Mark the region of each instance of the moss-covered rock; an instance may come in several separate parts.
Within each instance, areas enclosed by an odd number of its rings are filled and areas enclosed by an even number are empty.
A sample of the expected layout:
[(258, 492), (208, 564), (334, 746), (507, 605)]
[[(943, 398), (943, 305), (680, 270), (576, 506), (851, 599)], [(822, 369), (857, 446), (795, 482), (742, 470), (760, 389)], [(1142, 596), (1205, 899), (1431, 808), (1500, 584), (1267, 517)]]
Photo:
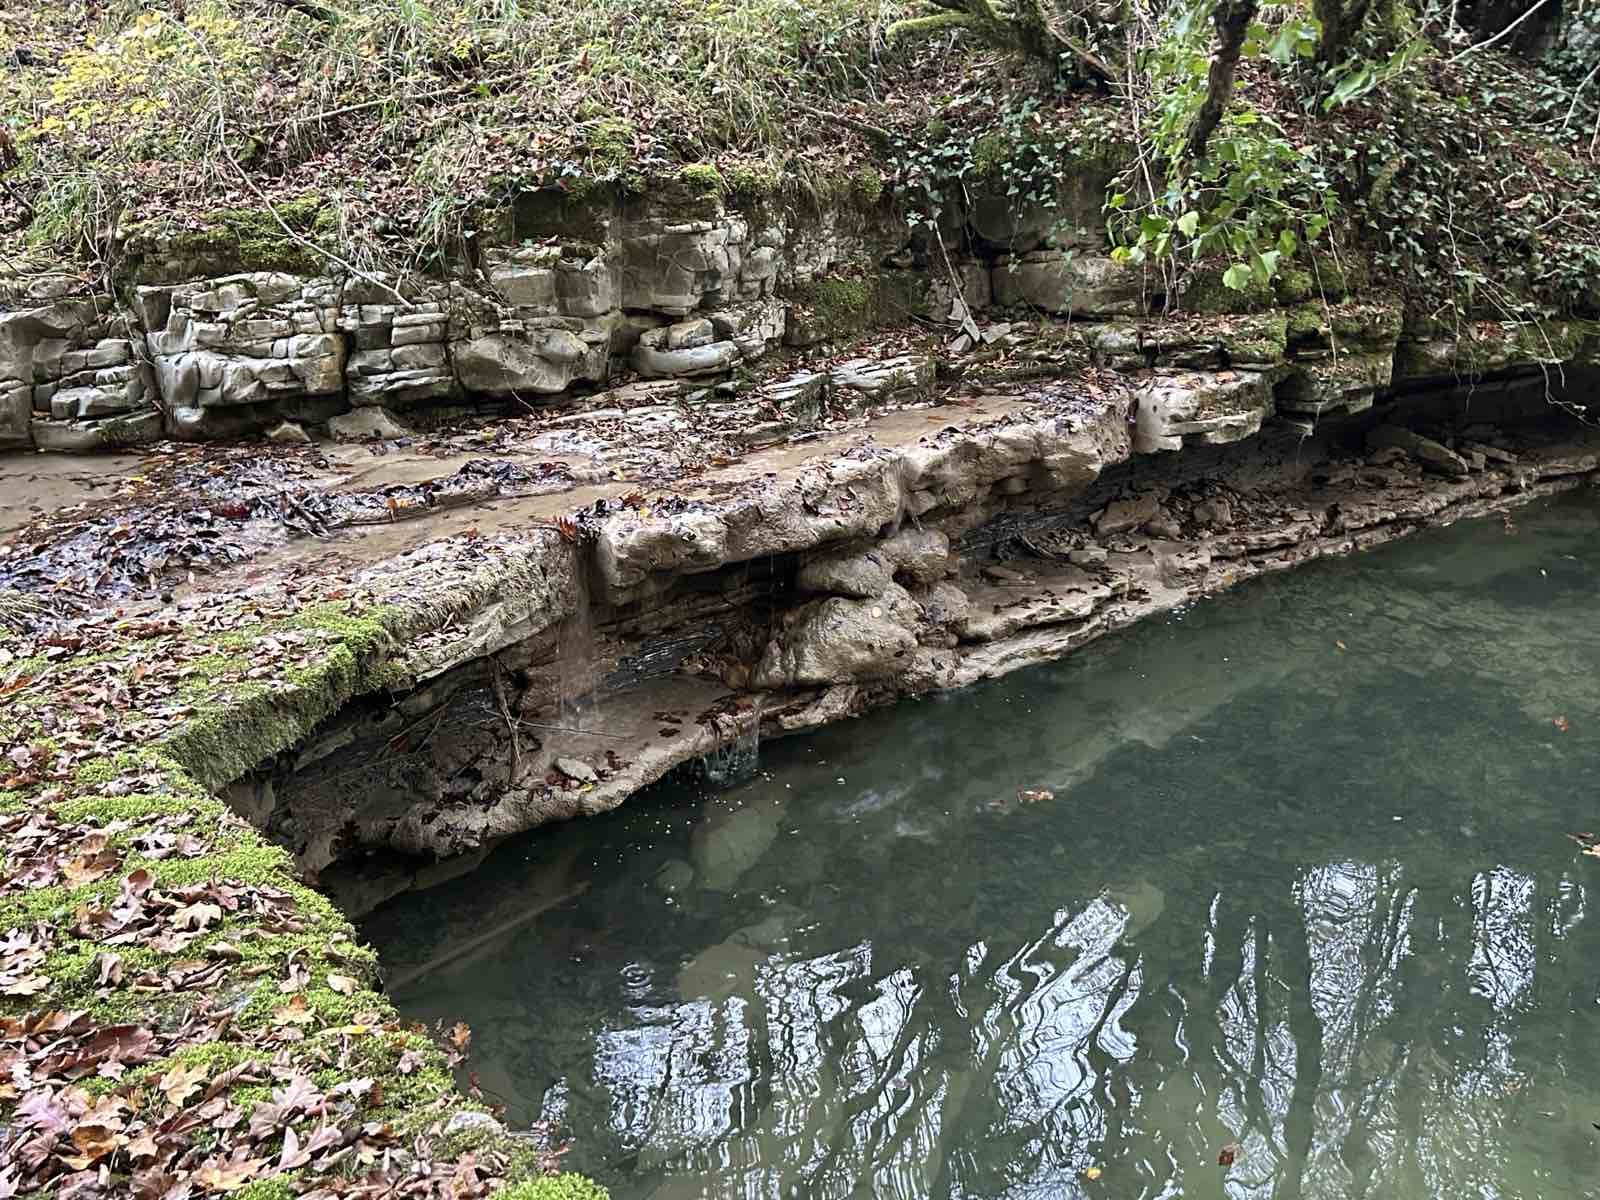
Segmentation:
[(176, 282), (191, 278), (245, 271), (277, 270), (300, 274), (314, 274), (326, 268), (326, 258), (318, 249), (332, 249), (339, 228), (336, 206), (318, 192), (278, 202), (269, 208), (264, 205), (221, 208), (210, 213), (200, 228), (174, 227), (166, 217), (151, 217), (123, 230), (126, 250), (138, 264), (131, 274), (139, 282)]
[(1179, 301), (1182, 311), (1197, 315), (1258, 313), (1273, 307), (1277, 301), (1271, 284), (1252, 275), (1242, 291), (1229, 287), (1223, 281), (1227, 266), (1207, 266), (1195, 267), (1185, 275), (1181, 284)]

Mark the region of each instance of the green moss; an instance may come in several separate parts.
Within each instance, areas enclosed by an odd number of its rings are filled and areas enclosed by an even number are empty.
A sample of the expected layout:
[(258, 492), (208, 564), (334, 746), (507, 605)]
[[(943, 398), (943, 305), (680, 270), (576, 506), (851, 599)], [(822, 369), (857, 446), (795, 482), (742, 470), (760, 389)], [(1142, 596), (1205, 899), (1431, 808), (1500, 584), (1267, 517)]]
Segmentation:
[(1316, 294), (1315, 281), (1307, 269), (1291, 267), (1282, 271), (1273, 281), (1273, 288), (1276, 296), (1280, 303), (1289, 304), (1298, 304), (1310, 299)]
[(912, 272), (883, 271), (872, 275), (851, 277), (831, 276), (794, 288), (791, 295), (804, 314), (815, 340), (836, 340), (853, 337), (874, 328), (899, 326), (923, 307), (926, 280)]
[(1303, 341), (1323, 335), (1325, 310), (1321, 303), (1313, 302), (1299, 305), (1290, 311), (1287, 318), (1287, 333), (1290, 341)]
[(1010, 160), (1013, 148), (1009, 139), (996, 132), (990, 132), (979, 136), (973, 141), (970, 158), (975, 174), (980, 178), (997, 179), (1003, 168)]
[(297, 1193), (292, 1181), (294, 1175), (281, 1175), (266, 1179), (255, 1180), (230, 1194), (235, 1200), (292, 1200)]
[(780, 190), (782, 177), (779, 171), (768, 162), (755, 163), (741, 162), (726, 165), (721, 172), (730, 199), (737, 204), (748, 205), (766, 201), (777, 195)]
[(709, 163), (691, 163), (680, 168), (677, 178), (681, 185), (697, 196), (713, 195), (718, 196), (724, 195), (728, 189), (726, 182), (717, 167)]
[(1231, 363), (1275, 364), (1284, 360), (1287, 352), (1287, 315), (1281, 312), (1271, 312), (1263, 314), (1238, 318), (1228, 322), (1222, 333), (1221, 346)]
[(1183, 280), (1181, 295), (1181, 304), (1184, 311), (1196, 314), (1255, 313), (1273, 307), (1275, 298), (1270, 284), (1260, 281), (1253, 275), (1244, 290), (1238, 291), (1228, 287), (1222, 282), (1226, 268), (1222, 266), (1196, 267)]
[(135, 253), (176, 261), (181, 274), (276, 270), (312, 275), (322, 269), (324, 260), (312, 247), (330, 243), (338, 228), (337, 208), (318, 193), (278, 201), (271, 210), (263, 206), (214, 209), (204, 223), (199, 229), (174, 229), (165, 218), (153, 218), (130, 229), (127, 247)]
[(565, 1173), (525, 1181), (510, 1186), (497, 1193), (495, 1200), (609, 1200), (609, 1194), (606, 1189), (586, 1178), (575, 1174)]
[(1370, 266), (1365, 258), (1353, 253), (1334, 254), (1321, 251), (1311, 256), (1309, 271), (1313, 278), (1312, 296), (1331, 304), (1341, 302), (1366, 290), (1370, 284)]
[(864, 163), (848, 176), (848, 190), (851, 197), (857, 204), (865, 207), (875, 205), (881, 200), (884, 192), (884, 185), (881, 172), (875, 167)]

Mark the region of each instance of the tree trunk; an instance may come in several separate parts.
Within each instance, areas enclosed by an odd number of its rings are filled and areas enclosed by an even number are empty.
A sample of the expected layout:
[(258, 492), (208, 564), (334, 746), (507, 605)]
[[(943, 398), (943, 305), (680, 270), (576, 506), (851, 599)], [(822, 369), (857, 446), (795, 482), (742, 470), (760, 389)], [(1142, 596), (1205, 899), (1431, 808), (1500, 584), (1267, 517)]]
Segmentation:
[(1237, 65), (1249, 26), (1257, 12), (1259, 0), (1219, 0), (1212, 15), (1217, 37), (1217, 46), (1210, 64), (1206, 96), (1190, 130), (1185, 153), (1190, 163), (1204, 159), (1209, 139), (1224, 115), (1233, 95)]

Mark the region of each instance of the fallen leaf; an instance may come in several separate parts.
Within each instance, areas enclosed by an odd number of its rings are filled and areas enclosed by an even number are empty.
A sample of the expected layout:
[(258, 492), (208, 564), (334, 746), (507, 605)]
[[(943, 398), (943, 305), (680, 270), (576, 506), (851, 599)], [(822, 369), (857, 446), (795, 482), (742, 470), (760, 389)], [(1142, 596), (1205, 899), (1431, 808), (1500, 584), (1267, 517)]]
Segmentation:
[(330, 989), (342, 995), (353, 995), (357, 989), (358, 983), (354, 978), (344, 975), (331, 972), (327, 977), (327, 984)]
[(1569, 731), (1570, 725), (1568, 718), (1564, 715), (1559, 715), (1553, 719), (1552, 723), (1558, 731), (1565, 733)]
[(189, 1098), (200, 1090), (200, 1085), (208, 1076), (206, 1069), (200, 1066), (190, 1067), (180, 1065), (163, 1076), (159, 1082), (159, 1087), (173, 1106), (181, 1106)]
[(92, 1162), (112, 1153), (118, 1146), (117, 1130), (110, 1125), (99, 1123), (85, 1123), (74, 1129), (71, 1136), (71, 1141), (84, 1157)]
[(464, 1022), (457, 1022), (451, 1029), (448, 1036), (451, 1043), (457, 1050), (465, 1052), (470, 1042), (472, 1034), (470, 1029)]
[(1219, 1152), (1217, 1161), (1219, 1166), (1228, 1167), (1234, 1164), (1244, 1148), (1238, 1143), (1228, 1143)]
[(179, 929), (205, 930), (211, 923), (221, 920), (222, 910), (220, 906), (207, 902), (199, 902), (178, 908), (173, 916), (173, 925)]
[(309, 1008), (304, 994), (297, 994), (285, 1005), (275, 1010), (272, 1019), (274, 1025), (309, 1024), (315, 1020), (315, 1013)]
[(225, 1192), (238, 1190), (256, 1176), (267, 1163), (267, 1159), (249, 1159), (245, 1148), (239, 1148), (232, 1160), (216, 1160), (202, 1167), (197, 1173), (196, 1178), (202, 1185), (212, 1190)]
[(1084, 1178), (1092, 1181), (1098, 1179), (1102, 1176), (1103, 1172), (1101, 1168), (1097, 1166), (1092, 1166), (1084, 1170), (1083, 1174)]

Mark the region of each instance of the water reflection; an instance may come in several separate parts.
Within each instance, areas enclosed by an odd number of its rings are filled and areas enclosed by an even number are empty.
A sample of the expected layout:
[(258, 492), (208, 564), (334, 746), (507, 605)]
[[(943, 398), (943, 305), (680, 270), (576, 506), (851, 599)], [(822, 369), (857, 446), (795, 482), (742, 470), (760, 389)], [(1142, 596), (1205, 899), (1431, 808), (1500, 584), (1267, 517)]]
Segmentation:
[[(1600, 572), (1592, 510), (1569, 502), (1519, 520), (1520, 538), (1470, 526), (1363, 561), (1254, 588), (1239, 602), (1134, 634), (1076, 662), (769, 750), (766, 776), (689, 810), (682, 795), (557, 835), (590, 845), (590, 891), (470, 964), (424, 974), (397, 999), (413, 1016), (463, 1016), (476, 1028), (480, 1076), (519, 1119), (553, 1118), (575, 1138), (572, 1165), (599, 1175), (619, 1198), (936, 1197), (1569, 1197), (1600, 1195), (1596, 934), (1585, 903), (1596, 870), (1561, 833), (1587, 826), (1600, 743), (1600, 637), (1589, 611)], [(380, 913), (369, 929), (390, 960), (421, 962), (496, 905), (513, 908), (554, 838), (501, 855), (485, 874)], [(1023, 784), (1056, 788), (1053, 805), (997, 805)], [(1564, 737), (1549, 726), (1554, 695), (1576, 727)], [(1229, 1170), (1216, 1157), (1231, 1142), (1242, 1148)]]

